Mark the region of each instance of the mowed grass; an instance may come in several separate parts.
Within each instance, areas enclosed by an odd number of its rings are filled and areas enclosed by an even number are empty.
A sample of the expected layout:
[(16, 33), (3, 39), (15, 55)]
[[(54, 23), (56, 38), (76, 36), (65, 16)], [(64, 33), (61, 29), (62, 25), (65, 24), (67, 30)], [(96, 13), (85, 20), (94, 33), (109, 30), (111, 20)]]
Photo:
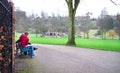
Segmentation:
[(30, 38), (30, 42), (32, 43), (43, 44), (52, 44), (61, 45), (65, 45), (67, 41), (67, 39), (65, 38), (57, 38), (45, 37), (40, 37), (36, 38), (32, 38), (34, 39)]
[[(95, 49), (103, 50), (116, 51), (120, 52), (120, 40), (102, 40), (98, 39), (100, 40), (96, 39), (88, 39), (78, 38), (78, 36), (75, 40), (76, 44), (76, 47), (84, 48)], [(41, 44), (46, 44), (61, 45), (66, 45), (68, 38), (66, 37), (61, 37), (63, 38), (57, 37), (35, 37), (35, 35), (29, 35), (30, 39), (31, 44), (32, 43)], [(19, 37), (16, 37), (16, 41), (18, 38)]]
[(119, 51), (120, 53), (120, 40), (104, 40), (90, 39), (83, 39), (77, 38), (76, 41), (77, 47), (81, 47), (94, 49), (105, 50), (115, 51)]

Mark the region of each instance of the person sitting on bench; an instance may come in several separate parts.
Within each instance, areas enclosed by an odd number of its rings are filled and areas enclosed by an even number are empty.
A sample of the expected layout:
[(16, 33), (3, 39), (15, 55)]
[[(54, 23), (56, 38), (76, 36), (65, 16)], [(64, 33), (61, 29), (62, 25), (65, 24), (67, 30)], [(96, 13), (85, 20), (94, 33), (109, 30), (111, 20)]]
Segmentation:
[[(17, 41), (16, 42), (16, 43), (20, 42), (21, 44), (22, 49), (27, 48), (29, 48), (27, 49), (31, 51), (28, 51), (28, 55), (33, 56), (34, 56), (34, 50), (38, 49), (34, 47), (29, 43), (29, 36), (28, 38), (29, 33), (27, 32), (26, 32), (22, 34), (21, 35)], [(27, 52), (24, 52), (25, 55), (27, 55)]]

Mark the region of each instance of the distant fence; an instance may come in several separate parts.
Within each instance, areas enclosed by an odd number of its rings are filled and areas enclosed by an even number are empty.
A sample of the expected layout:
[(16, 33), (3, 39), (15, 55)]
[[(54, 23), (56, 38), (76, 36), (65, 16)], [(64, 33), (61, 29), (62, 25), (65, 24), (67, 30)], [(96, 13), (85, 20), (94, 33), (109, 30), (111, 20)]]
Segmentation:
[(13, 27), (12, 20), (13, 20), (12, 17), (12, 6), (10, 6), (10, 3), (9, 5), (8, 0), (0, 0), (0, 73), (13, 73), (13, 62), (14, 64), (13, 60), (13, 56), (12, 41), (12, 25)]

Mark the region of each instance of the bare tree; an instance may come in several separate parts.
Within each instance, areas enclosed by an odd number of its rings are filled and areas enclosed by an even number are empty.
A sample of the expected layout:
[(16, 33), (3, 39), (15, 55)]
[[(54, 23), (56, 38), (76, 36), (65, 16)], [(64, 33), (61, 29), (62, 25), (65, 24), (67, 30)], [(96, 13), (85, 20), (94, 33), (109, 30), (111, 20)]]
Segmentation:
[[(119, 29), (120, 21), (120, 15), (119, 14), (115, 17), (117, 17), (117, 23), (116, 23), (118, 31), (119, 37), (119, 41), (120, 39), (120, 27)], [(110, 0), (111, 2), (117, 6), (119, 5), (120, 7), (120, 1), (118, 0)]]
[(35, 30), (36, 36), (37, 38), (37, 34), (40, 34), (40, 26), (41, 22), (40, 21), (40, 17), (38, 17), (34, 19), (33, 22), (33, 27)]
[(118, 32), (119, 39), (120, 41), (120, 15), (118, 13), (116, 17), (117, 19), (116, 24), (116, 28)]
[(99, 18), (98, 19), (97, 23), (99, 27), (99, 32), (100, 30), (102, 37), (101, 35), (102, 39), (106, 39), (106, 24), (108, 21), (107, 22), (108, 16), (108, 11), (107, 13), (106, 8), (104, 8), (101, 12), (101, 14)]
[(16, 30), (17, 32), (21, 32), (28, 31), (30, 27), (31, 23), (30, 19), (26, 16), (26, 12), (19, 10), (20, 11), (16, 11)]
[(69, 15), (69, 19), (68, 32), (68, 40), (67, 45), (75, 45), (75, 28), (74, 23), (76, 11), (80, 2), (80, 0), (65, 0), (67, 4), (68, 8)]

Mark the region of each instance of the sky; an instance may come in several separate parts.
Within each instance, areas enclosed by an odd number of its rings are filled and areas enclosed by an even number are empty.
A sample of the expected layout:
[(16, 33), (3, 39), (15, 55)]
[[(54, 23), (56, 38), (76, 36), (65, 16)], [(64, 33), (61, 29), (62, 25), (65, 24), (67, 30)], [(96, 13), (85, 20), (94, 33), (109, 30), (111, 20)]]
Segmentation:
[[(40, 14), (42, 11), (46, 13), (50, 16), (53, 14), (57, 15), (66, 16), (68, 15), (68, 11), (66, 2), (64, 1), (66, 0), (11, 0), (14, 2), (15, 8), (18, 8), (24, 11), (26, 11), (27, 15), (29, 15), (33, 13), (39, 15), (40, 15)], [(120, 6), (117, 6), (110, 2), (110, 0), (80, 0), (80, 3), (77, 10), (76, 15), (77, 16), (86, 16), (84, 15), (88, 12), (91, 12), (92, 13), (91, 17), (96, 18), (101, 14), (101, 9), (102, 11), (105, 7), (106, 9), (107, 10), (109, 15), (117, 15), (115, 14), (120, 13)]]

